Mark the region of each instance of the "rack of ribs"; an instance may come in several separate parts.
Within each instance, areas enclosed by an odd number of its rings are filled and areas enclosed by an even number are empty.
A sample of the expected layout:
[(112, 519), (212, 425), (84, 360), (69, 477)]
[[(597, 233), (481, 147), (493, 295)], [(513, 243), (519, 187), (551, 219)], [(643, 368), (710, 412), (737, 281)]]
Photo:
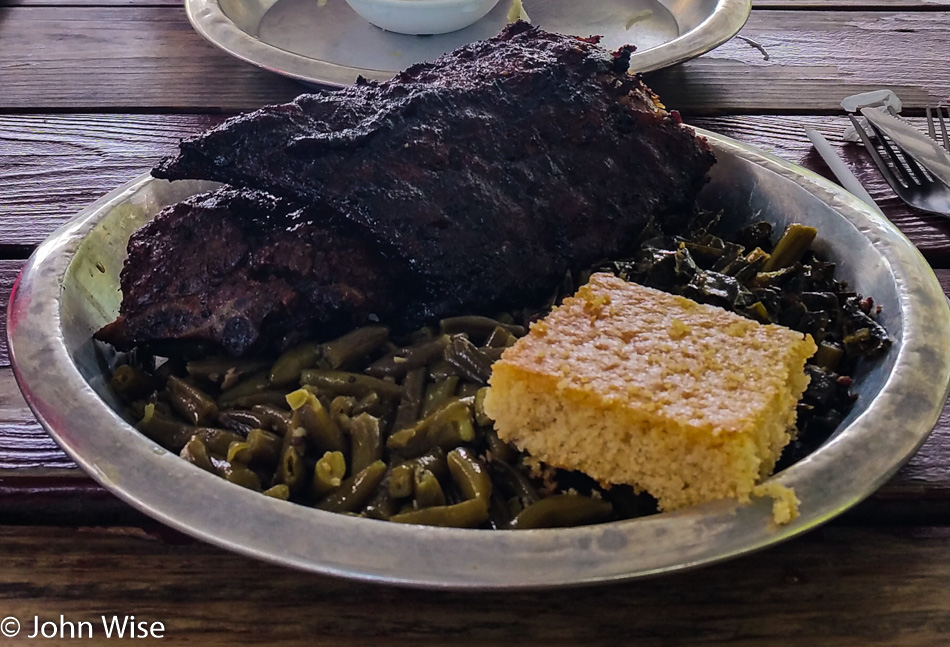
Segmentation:
[(649, 221), (672, 233), (684, 228), (715, 159), (707, 143), (662, 106), (637, 75), (627, 72), (632, 46), (608, 53), (592, 39), (558, 35), (518, 22), (491, 39), (466, 45), (431, 62), (413, 65), (387, 82), (359, 81), (352, 87), (303, 95), (291, 102), (240, 115), (205, 133), (182, 142), (178, 154), (162, 161), (153, 171), (155, 178), (215, 180), (228, 186), (167, 208), (131, 239), (129, 256), (121, 276), (123, 299), (118, 319), (96, 334), (121, 349), (153, 340), (192, 339), (213, 342), (232, 354), (284, 347), (301, 339), (377, 319), (403, 330), (449, 315), (491, 313), (542, 302), (566, 274), (631, 248)]

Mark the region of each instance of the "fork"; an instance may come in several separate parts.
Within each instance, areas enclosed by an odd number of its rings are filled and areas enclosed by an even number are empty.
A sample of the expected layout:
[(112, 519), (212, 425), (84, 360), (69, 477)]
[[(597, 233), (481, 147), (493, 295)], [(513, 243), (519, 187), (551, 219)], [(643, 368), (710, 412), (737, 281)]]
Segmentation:
[(950, 152), (950, 139), (942, 111), (946, 109), (950, 116), (950, 109), (939, 105), (935, 108), (927, 107), (926, 112), (928, 123), (928, 131), (931, 139), (938, 141), (935, 125), (935, 122), (939, 121), (940, 130), (942, 137), (942, 146)]
[(950, 217), (950, 188), (929, 175), (908, 155), (898, 152), (886, 136), (872, 125), (868, 124), (874, 132), (881, 147), (893, 164), (889, 165), (879, 152), (865, 129), (853, 115), (848, 115), (856, 131), (882, 175), (895, 193), (906, 203), (918, 209)]

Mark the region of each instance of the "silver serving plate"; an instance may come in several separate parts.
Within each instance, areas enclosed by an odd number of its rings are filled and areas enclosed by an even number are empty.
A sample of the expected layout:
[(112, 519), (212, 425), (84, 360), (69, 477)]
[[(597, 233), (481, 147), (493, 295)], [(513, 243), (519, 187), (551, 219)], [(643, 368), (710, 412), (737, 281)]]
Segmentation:
[(836, 435), (811, 455), (772, 478), (798, 493), (801, 516), (786, 526), (773, 525), (770, 499), (754, 499), (749, 505), (724, 500), (669, 513), (587, 527), (504, 532), (411, 526), (334, 514), (262, 496), (206, 473), (141, 435), (116, 412), (120, 408), (94, 351), (91, 334), (116, 316), (120, 300), (117, 282), (129, 235), (164, 206), (215, 185), (197, 182), (168, 183), (144, 176), (102, 198), (57, 231), (34, 252), (14, 289), (8, 313), (8, 339), (15, 373), (27, 402), (50, 434), (85, 471), (120, 498), (159, 521), (201, 539), (258, 558), (309, 571), (375, 581), (438, 588), (498, 589), (587, 584), (629, 579), (697, 566), (756, 550), (804, 532), (845, 511), (878, 488), (914, 453), (933, 427), (947, 397), (950, 368), (950, 307), (933, 273), (919, 252), (893, 225), (850, 194), (813, 173), (731, 139), (703, 131), (720, 158), (702, 197), (707, 206), (723, 210), (733, 225), (764, 218), (780, 228), (793, 221), (818, 227), (817, 250), (837, 261), (840, 275), (883, 307), (882, 320), (896, 343), (881, 361), (862, 367), (855, 384), (860, 399)]
[[(464, 44), (497, 35), (505, 25), (511, 0), (501, 0), (489, 14), (466, 29), (442, 35), (414, 36), (385, 32), (362, 19), (342, 0), (327, 0), (323, 7), (315, 0), (184, 0), (188, 16), (195, 30), (210, 42), (241, 60), (306, 83), (341, 86), (353, 83), (358, 76), (382, 81), (414, 63), (433, 59)], [(631, 70), (645, 73), (699, 56), (732, 38), (744, 25), (750, 13), (751, 0), (523, 0), (532, 23), (550, 31), (585, 36), (602, 35), (602, 44), (610, 50), (629, 43), (639, 47), (631, 61)]]

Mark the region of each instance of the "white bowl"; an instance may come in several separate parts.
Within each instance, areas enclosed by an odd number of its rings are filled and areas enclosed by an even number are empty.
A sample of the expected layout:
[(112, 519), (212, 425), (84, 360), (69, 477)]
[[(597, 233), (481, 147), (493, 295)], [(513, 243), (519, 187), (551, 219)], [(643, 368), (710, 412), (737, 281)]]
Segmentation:
[(462, 29), (476, 22), (492, 10), (499, 0), (346, 0), (350, 7), (358, 14), (370, 23), (388, 31), (412, 35), (442, 34)]

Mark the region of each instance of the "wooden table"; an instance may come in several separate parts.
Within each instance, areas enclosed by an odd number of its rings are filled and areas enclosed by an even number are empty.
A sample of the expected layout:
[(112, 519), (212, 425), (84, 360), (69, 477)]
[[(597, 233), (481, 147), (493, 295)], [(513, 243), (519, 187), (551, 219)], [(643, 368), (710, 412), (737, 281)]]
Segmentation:
[[(14, 383), (4, 338), (0, 338), (0, 617), (15, 616), (25, 625), (18, 640), (0, 638), (0, 645), (25, 643), (34, 619), (100, 622), (100, 615), (135, 615), (138, 621), (163, 622), (165, 640), (174, 644), (223, 645), (239, 642), (267, 644), (473, 644), (802, 645), (940, 645), (950, 636), (950, 414), (946, 410), (931, 438), (892, 481), (854, 511), (799, 540), (725, 564), (660, 579), (580, 590), (513, 594), (451, 594), (402, 590), (306, 575), (227, 553), (166, 530), (123, 505), (76, 469), (33, 419)], [(205, 129), (237, 111), (294, 98), (300, 86), (227, 57), (199, 38), (189, 26), (179, 0), (0, 0), (0, 308), (4, 308), (13, 282), (33, 247), (90, 201), (146, 170), (182, 137)], [(698, 60), (648, 76), (652, 86), (690, 122), (759, 146), (828, 176), (828, 171), (804, 138), (804, 126), (815, 126), (833, 141), (888, 216), (916, 243), (950, 290), (950, 221), (914, 212), (898, 202), (860, 150), (839, 143), (845, 120), (837, 103), (849, 93), (892, 87), (905, 102), (905, 114), (921, 118), (924, 106), (950, 99), (950, 0), (758, 0), (742, 36)]]

